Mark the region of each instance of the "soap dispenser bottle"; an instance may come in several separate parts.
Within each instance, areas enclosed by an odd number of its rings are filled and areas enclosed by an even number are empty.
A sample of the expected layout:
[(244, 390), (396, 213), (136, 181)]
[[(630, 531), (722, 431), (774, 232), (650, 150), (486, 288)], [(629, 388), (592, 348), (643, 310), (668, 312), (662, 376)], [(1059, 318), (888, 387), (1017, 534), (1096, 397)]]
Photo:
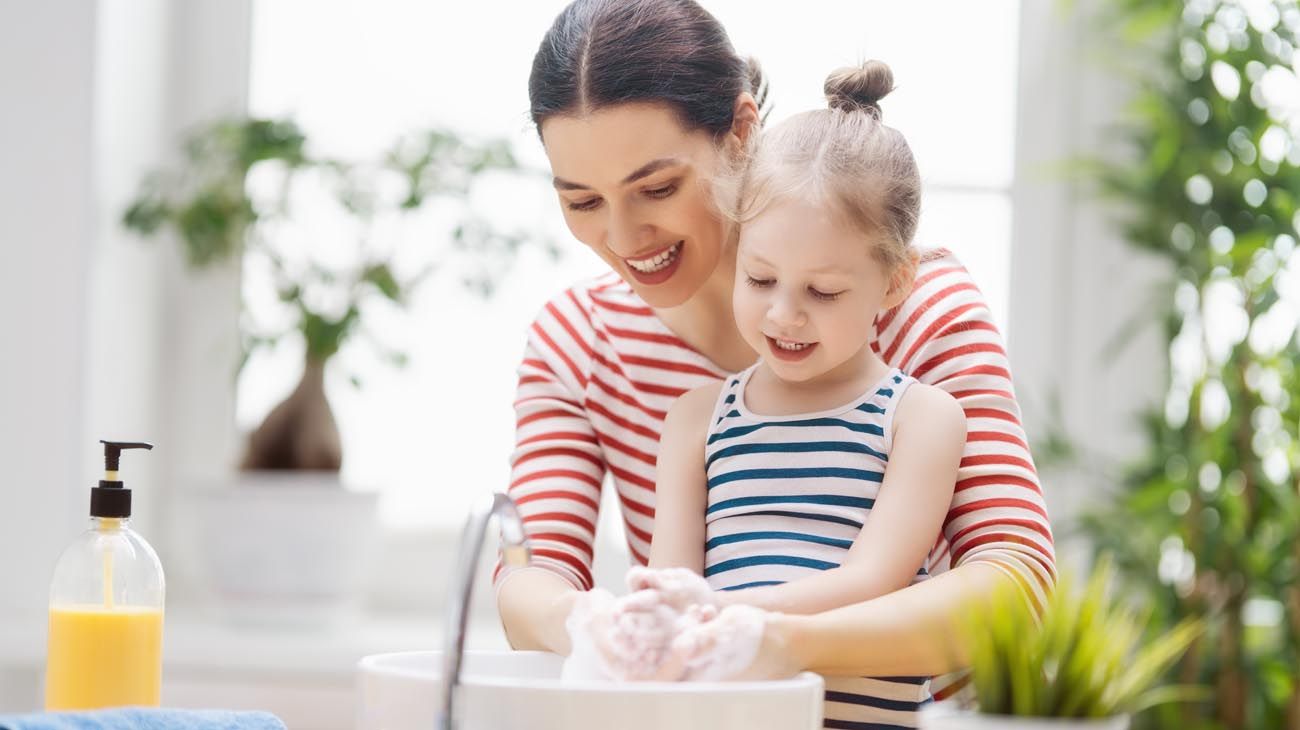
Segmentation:
[(164, 599), (164, 575), (159, 559), (148, 543), (130, 527), (131, 494), (118, 475), (121, 450), (153, 448), (147, 443), (103, 441), (106, 475), (91, 491), (90, 526), (61, 555), (55, 569), (50, 591), (45, 709), (50, 710), (78, 710), (122, 706), (156, 706), (160, 704), (161, 663)]

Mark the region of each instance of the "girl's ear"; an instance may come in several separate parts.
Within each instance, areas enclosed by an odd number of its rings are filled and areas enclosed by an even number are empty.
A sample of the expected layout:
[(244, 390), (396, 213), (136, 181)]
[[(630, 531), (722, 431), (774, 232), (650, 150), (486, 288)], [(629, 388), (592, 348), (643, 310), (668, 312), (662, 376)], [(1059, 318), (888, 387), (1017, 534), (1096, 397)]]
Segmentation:
[(919, 252), (914, 248), (909, 247), (907, 253), (907, 259), (896, 267), (890, 279), (890, 286), (882, 305), (882, 309), (886, 310), (891, 309), (899, 305), (909, 296), (912, 291), (919, 263)]

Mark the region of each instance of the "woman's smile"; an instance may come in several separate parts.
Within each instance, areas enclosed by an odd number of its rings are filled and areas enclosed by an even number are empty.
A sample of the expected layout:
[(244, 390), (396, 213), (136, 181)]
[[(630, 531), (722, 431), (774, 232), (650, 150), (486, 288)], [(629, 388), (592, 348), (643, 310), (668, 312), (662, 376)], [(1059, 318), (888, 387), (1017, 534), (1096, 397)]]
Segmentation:
[(681, 263), (684, 244), (683, 240), (636, 259), (626, 258), (622, 259), (632, 275), (643, 284), (656, 284), (665, 281), (675, 273)]

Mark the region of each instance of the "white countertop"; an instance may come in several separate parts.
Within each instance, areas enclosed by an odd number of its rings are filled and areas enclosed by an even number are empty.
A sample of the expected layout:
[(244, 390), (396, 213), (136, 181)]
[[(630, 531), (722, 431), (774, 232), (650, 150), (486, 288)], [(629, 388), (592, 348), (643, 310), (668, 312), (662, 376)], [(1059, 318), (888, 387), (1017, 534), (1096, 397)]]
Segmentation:
[[(208, 617), (202, 612), (181, 607), (167, 611), (164, 632), (164, 665), (166, 673), (215, 673), (235, 675), (271, 674), (317, 675), (324, 678), (351, 679), (358, 659), (369, 654), (442, 648), (443, 618), (405, 615), (367, 615), (326, 628), (235, 624)], [(15, 668), (42, 668), (45, 660), (44, 633), (35, 634), (21, 626), (0, 626), (0, 666)], [(509, 648), (495, 615), (476, 615), (471, 622), (466, 647), (473, 649), (505, 649)]]

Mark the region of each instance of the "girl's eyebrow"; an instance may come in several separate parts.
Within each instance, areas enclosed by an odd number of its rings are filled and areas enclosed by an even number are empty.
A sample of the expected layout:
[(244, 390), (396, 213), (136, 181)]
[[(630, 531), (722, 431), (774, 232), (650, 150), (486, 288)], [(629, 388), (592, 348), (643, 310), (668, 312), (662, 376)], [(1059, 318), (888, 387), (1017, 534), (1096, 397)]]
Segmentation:
[(847, 275), (852, 273), (850, 270), (842, 266), (835, 264), (828, 264), (828, 265), (808, 271), (812, 274), (843, 274)]
[[(666, 157), (653, 160), (638, 168), (623, 179), (620, 184), (627, 185), (637, 181), (667, 167), (683, 163), (683, 159), (676, 157)], [(576, 190), (591, 189), (587, 185), (566, 180), (559, 177), (553, 177), (553, 186), (558, 190)]]
[[(850, 275), (852, 272), (839, 265), (833, 264), (829, 264), (825, 266), (810, 270), (807, 273), (815, 275), (824, 274), (837, 274)], [(750, 252), (745, 252), (742, 256), (756, 263), (770, 267), (775, 268), (772, 264), (758, 255)]]

